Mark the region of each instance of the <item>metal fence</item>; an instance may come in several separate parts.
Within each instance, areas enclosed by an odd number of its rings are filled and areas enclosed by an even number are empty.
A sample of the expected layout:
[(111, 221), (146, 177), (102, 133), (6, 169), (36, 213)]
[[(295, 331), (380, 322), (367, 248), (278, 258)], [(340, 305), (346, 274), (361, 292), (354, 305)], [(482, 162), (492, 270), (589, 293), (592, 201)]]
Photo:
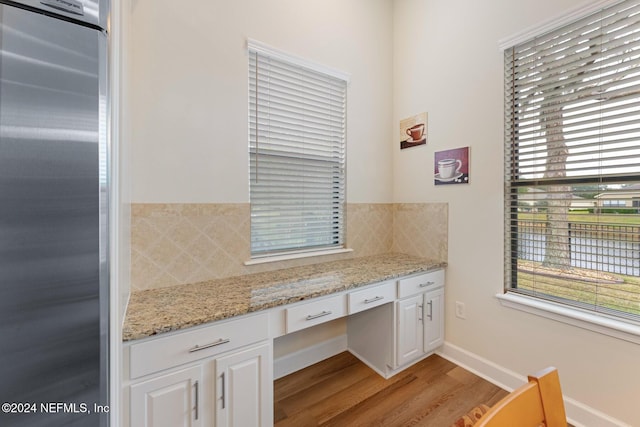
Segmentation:
[[(640, 277), (640, 226), (584, 223), (568, 223), (570, 263), (572, 267), (588, 269), (624, 275)], [(546, 223), (518, 221), (517, 253), (519, 259), (540, 262), (544, 261), (546, 242)]]

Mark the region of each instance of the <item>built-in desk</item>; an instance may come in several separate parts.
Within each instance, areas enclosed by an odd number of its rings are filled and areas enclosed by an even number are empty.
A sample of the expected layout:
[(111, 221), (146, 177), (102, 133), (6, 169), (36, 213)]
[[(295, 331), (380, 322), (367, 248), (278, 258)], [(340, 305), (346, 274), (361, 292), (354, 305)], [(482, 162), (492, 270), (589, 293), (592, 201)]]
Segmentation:
[(347, 316), (348, 349), (383, 376), (388, 377), (433, 352), (444, 340), (444, 263), (398, 254), (384, 255), (332, 262), (155, 290), (132, 293), (124, 328), (124, 407), (130, 414), (130, 426), (267, 426), (273, 423), (273, 338)]

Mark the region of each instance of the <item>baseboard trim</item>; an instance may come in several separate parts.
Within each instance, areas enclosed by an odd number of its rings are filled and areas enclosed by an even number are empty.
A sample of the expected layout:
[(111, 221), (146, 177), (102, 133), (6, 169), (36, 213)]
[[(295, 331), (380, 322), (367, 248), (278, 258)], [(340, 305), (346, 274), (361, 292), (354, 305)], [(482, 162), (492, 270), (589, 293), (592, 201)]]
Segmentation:
[[(462, 348), (448, 342), (446, 342), (436, 354), (462, 367), (484, 379), (506, 390), (511, 391), (525, 383), (528, 380), (523, 376), (494, 363)], [(590, 426), (609, 427), (631, 427), (631, 426), (578, 401), (564, 395), (566, 414), (569, 422), (576, 427), (586, 427)]]
[(324, 360), (347, 350), (347, 335), (345, 334), (297, 351), (278, 358), (274, 360), (274, 379), (280, 378)]

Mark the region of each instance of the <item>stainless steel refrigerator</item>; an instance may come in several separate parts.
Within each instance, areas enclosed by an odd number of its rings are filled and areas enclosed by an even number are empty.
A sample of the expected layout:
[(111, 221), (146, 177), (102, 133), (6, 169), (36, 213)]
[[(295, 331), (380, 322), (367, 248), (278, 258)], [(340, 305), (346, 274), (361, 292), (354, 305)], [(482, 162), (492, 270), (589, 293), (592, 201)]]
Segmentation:
[(0, 405), (0, 427), (107, 426), (109, 422), (108, 345), (108, 248), (107, 43), (107, 23), (108, 4), (89, 0), (46, 0), (0, 1)]

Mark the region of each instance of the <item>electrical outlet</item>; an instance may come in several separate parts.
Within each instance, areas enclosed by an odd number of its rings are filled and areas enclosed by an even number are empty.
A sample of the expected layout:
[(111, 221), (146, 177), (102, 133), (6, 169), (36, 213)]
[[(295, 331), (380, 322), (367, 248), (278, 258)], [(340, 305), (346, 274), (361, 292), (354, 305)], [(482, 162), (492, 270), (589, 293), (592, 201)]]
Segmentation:
[(455, 316), (461, 319), (466, 319), (466, 311), (464, 302), (456, 301), (455, 306)]

